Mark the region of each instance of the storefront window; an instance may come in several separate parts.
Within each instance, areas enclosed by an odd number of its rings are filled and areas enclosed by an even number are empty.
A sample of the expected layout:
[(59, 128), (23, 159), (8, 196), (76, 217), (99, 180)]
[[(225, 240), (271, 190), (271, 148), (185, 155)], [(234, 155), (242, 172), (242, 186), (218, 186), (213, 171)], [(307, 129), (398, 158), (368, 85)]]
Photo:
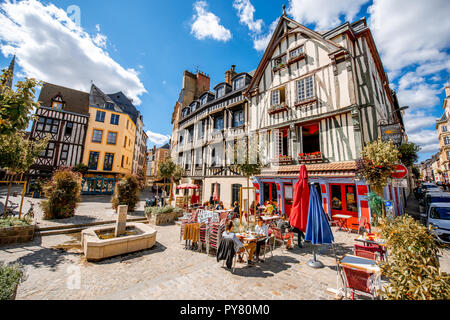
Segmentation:
[(356, 212), (358, 211), (357, 206), (355, 189), (357, 189), (353, 186), (347, 186), (345, 187), (346, 199), (347, 207), (347, 211)]
[(331, 187), (332, 205), (332, 209), (335, 210), (341, 210), (343, 209), (342, 202), (342, 197), (341, 186), (339, 185), (332, 185)]

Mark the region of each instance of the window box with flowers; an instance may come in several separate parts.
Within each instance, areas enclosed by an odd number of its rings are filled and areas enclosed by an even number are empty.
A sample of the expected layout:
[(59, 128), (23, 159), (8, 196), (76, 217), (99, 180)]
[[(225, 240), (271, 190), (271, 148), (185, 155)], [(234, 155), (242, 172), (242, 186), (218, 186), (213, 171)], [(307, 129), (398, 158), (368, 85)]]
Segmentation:
[(293, 160), (292, 156), (282, 155), (277, 155), (273, 160), (274, 163), (289, 164), (293, 161)]
[(282, 102), (282, 103), (269, 107), (268, 112), (270, 115), (279, 113), (280, 112), (287, 111), (288, 109), (288, 105), (287, 107), (286, 103)]
[(323, 154), (319, 151), (320, 152), (308, 153), (301, 153), (297, 156), (299, 156), (299, 161), (322, 161), (323, 159)]

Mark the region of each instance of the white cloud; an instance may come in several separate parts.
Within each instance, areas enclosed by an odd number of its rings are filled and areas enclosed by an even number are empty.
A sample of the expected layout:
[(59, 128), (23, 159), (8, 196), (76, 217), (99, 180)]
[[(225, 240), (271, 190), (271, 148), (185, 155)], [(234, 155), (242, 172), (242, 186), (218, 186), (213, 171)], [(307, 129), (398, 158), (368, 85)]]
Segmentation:
[[(101, 35), (91, 36), (69, 18), (66, 12), (52, 4), (45, 5), (35, 0), (5, 2), (0, 5), (0, 49), (5, 56), (17, 54), (17, 62), (26, 76), (88, 92), (92, 81), (107, 92), (113, 92), (122, 91), (137, 104), (141, 103), (139, 96), (147, 92), (136, 71), (132, 68), (126, 69), (112, 59), (102, 47), (106, 44), (106, 37)], [(96, 31), (100, 31), (100, 26), (96, 27)]]
[(260, 33), (263, 25), (263, 20), (260, 19), (256, 20), (254, 19), (255, 7), (251, 4), (250, 0), (234, 0), (233, 6), (238, 12), (238, 16), (240, 19), (240, 23), (247, 25), (250, 31), (257, 33)]
[(409, 112), (405, 114), (404, 119), (405, 124), (408, 134), (418, 133), (416, 132), (423, 130), (423, 128), (430, 127), (436, 125), (436, 118), (432, 116), (426, 115), (428, 114), (424, 111), (419, 111), (415, 112)]
[(150, 142), (158, 146), (164, 145), (165, 143), (169, 142), (170, 136), (157, 133), (151, 131), (147, 131), (146, 133), (148, 137)]
[(344, 16), (344, 19), (351, 22), (359, 12), (362, 6), (370, 0), (340, 0), (336, 1), (322, 0), (290, 0), (287, 11), (297, 22), (304, 24), (312, 24), (316, 25), (316, 28), (322, 30), (327, 30), (337, 26), (342, 23), (341, 16)]
[(438, 85), (434, 84), (422, 83), (411, 85), (408, 89), (400, 88), (397, 93), (399, 101), (402, 106), (409, 106), (413, 108), (427, 108), (429, 113), (435, 105), (436, 106), (440, 102), (439, 95), (441, 92)]
[(444, 51), (450, 44), (448, 33), (450, 29), (450, 20), (448, 16), (450, 9), (450, 0), (395, 0), (375, 0), (369, 9), (370, 17), (369, 21), (378, 47), (381, 52), (384, 66), (392, 72), (399, 71), (405, 67), (417, 64), (423, 64), (422, 71), (426, 73), (427, 64), (431, 63), (441, 69), (450, 67), (449, 56)]
[(191, 33), (199, 40), (203, 40), (209, 38), (220, 41), (226, 42), (231, 39), (231, 32), (220, 24), (220, 18), (215, 15), (207, 10), (207, 3), (204, 1), (198, 1), (194, 3), (195, 13), (193, 17), (194, 22), (191, 27)]
[(255, 36), (253, 42), (254, 48), (258, 51), (265, 51), (271, 39), (279, 20), (279, 18), (276, 19), (276, 20), (272, 22), (269, 28), (269, 32), (267, 34), (260, 36)]

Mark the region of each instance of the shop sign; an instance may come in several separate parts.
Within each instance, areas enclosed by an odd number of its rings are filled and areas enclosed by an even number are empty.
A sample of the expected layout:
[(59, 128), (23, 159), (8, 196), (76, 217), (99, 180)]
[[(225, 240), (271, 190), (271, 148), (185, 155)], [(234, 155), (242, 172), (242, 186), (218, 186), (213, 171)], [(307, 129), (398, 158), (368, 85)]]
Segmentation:
[(392, 181), (392, 185), (393, 187), (402, 188), (408, 188), (408, 184), (406, 179), (393, 179)]
[(393, 141), (395, 145), (401, 145), (403, 139), (403, 135), (402, 128), (400, 124), (390, 124), (392, 125), (388, 125), (380, 126), (382, 139), (383, 142), (387, 142), (391, 140)]

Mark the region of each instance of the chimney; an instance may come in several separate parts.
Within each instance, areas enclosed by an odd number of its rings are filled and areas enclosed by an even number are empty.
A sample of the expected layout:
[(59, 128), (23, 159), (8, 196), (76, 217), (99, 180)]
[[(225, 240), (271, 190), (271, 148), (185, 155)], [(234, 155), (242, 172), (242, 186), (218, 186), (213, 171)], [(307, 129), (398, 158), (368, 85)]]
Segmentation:
[(196, 99), (202, 94), (205, 92), (210, 90), (210, 76), (200, 71), (198, 71), (196, 77), (196, 93), (195, 97)]
[(237, 74), (235, 70), (236, 66), (234, 65), (232, 65), (230, 70), (227, 70), (225, 73), (225, 82), (230, 85), (231, 85), (231, 81), (233, 77)]

